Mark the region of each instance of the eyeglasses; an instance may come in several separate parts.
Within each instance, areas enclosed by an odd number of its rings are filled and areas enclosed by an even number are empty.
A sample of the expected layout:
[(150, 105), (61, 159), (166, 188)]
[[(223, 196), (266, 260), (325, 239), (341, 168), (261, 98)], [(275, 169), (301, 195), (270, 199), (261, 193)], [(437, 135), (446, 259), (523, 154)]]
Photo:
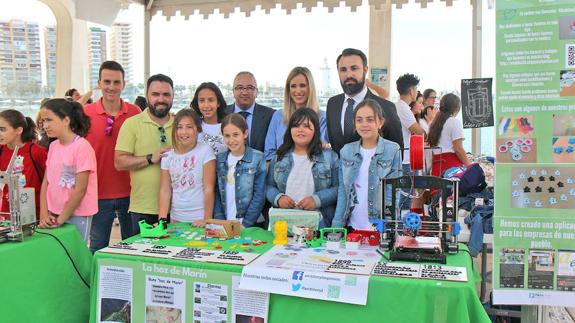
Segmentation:
[(165, 128), (163, 126), (159, 126), (158, 129), (160, 133), (160, 141), (162, 144), (166, 143), (167, 139), (166, 135), (165, 134)]
[(239, 85), (235, 87), (234, 86), (234, 90), (239, 92), (243, 91), (247, 91), (251, 92), (256, 90), (257, 89), (256, 87), (251, 85), (247, 86), (243, 86)]
[(112, 135), (114, 120), (115, 122), (115, 117), (113, 116), (108, 116), (106, 119), (107, 126), (105, 127), (104, 131), (106, 136), (110, 136)]

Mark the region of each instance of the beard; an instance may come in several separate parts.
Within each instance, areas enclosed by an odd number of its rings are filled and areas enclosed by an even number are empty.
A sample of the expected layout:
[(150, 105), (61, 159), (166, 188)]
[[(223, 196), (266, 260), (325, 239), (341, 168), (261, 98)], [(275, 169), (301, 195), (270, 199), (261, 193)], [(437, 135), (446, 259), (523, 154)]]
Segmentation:
[[(349, 78), (342, 82), (341, 83), (342, 88), (344, 92), (345, 93), (350, 96), (356, 95), (357, 94), (363, 90), (365, 83), (365, 75), (362, 81), (357, 81), (357, 80), (353, 78)], [(353, 83), (347, 84), (345, 83), (348, 81), (353, 81)]]
[[(153, 115), (158, 118), (163, 118), (167, 116), (172, 106), (173, 105), (169, 104), (158, 103), (156, 104), (147, 106), (152, 114)], [(166, 108), (162, 110), (158, 110), (157, 107), (159, 106), (165, 106)]]

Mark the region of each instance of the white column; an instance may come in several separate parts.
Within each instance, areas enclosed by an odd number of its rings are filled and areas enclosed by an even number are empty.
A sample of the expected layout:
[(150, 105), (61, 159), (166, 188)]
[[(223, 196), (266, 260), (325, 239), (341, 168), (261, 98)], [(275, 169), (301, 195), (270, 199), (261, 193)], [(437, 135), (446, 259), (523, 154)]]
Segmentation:
[(73, 18), (75, 15), (75, 3), (71, 0), (39, 0), (50, 8), (54, 14), (57, 23), (56, 68), (56, 75), (55, 96), (59, 97), (63, 96), (66, 90), (72, 87), (76, 88), (82, 93), (88, 90), (89, 78), (87, 24), (85, 21)]
[(150, 27), (151, 13), (150, 9), (146, 6), (144, 6), (144, 77), (143, 84), (145, 85), (150, 75)]
[[(473, 7), (472, 16), (472, 78), (480, 78), (482, 75), (482, 0), (471, 0), (472, 5)], [(481, 128), (472, 129), (472, 153), (475, 155), (480, 155), (481, 151)]]
[(387, 68), (387, 81), (384, 87), (389, 93), (389, 80), (391, 65), (391, 31), (392, 15), (391, 2), (388, 2), (377, 9), (372, 4), (370, 8), (369, 35), (369, 42), (368, 63), (370, 68)]

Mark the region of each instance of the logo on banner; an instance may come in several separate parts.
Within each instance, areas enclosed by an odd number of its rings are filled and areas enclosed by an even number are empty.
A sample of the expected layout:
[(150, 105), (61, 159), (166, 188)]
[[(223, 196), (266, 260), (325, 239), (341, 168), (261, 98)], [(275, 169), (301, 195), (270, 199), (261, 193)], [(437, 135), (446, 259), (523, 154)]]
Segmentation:
[(542, 293), (534, 292), (530, 292), (528, 296), (530, 296), (528, 297), (532, 299), (534, 298), (538, 298), (545, 297), (546, 295)]
[[(302, 271), (294, 271), (292, 275), (292, 279), (296, 281), (301, 281), (303, 280), (304, 272)], [(292, 283), (292, 291), (296, 291), (300, 290), (301, 286), (301, 283), (297, 282), (298, 283)]]

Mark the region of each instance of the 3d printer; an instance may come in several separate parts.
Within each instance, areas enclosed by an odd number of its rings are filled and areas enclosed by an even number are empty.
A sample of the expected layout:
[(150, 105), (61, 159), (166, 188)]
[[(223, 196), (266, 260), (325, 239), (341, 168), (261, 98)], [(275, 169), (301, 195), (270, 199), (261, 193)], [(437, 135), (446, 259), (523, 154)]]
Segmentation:
[[(379, 232), (381, 236), (379, 250), (384, 251), (390, 250), (390, 259), (423, 262), (433, 262), (446, 263), (446, 253), (458, 253), (458, 242), (457, 237), (460, 231), (460, 226), (457, 221), (458, 203), (458, 179), (447, 179), (431, 176), (422, 176), (414, 175), (388, 179), (382, 178), (380, 182), (381, 188), (381, 212), (380, 219), (371, 221)], [(434, 198), (428, 215), (414, 213), (410, 211), (402, 213), (401, 208), (396, 198), (391, 198), (391, 202), (386, 202), (386, 196), (396, 197), (400, 194), (413, 194), (417, 189), (431, 189), (434, 193)], [(423, 155), (415, 155), (411, 154), (412, 165), (419, 164), (415, 168), (421, 167)], [(410, 193), (402, 192), (409, 189)]]
[[(22, 162), (21, 157), (17, 156), (18, 148), (17, 146), (14, 151), (8, 166), (5, 171), (0, 172), (0, 186), (7, 185), (9, 190), (10, 212), (10, 220), (0, 221), (0, 242), (11, 241), (22, 241), (24, 237), (32, 234), (36, 223), (36, 219), (34, 203), (34, 188), (22, 188), (20, 184), (22, 179)], [(1, 216), (6, 214), (0, 213)]]

